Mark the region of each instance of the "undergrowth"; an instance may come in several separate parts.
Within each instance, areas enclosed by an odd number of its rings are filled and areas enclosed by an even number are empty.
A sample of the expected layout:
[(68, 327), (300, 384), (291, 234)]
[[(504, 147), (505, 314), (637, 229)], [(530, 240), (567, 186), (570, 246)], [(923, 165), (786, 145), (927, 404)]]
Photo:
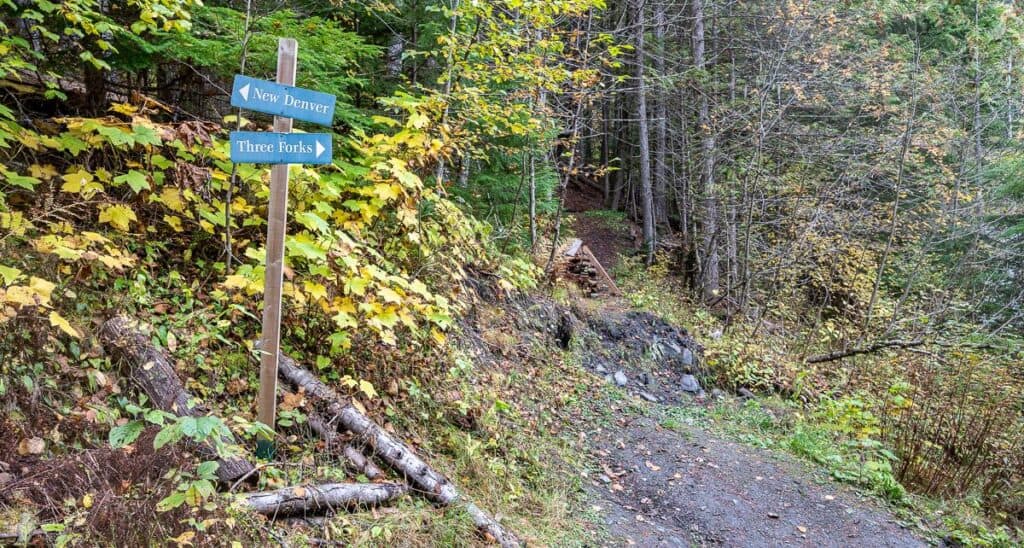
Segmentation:
[(988, 351), (983, 346), (912, 353), (883, 352), (854, 360), (807, 364), (804, 358), (832, 345), (846, 328), (839, 319), (810, 324), (787, 320), (789, 309), (758, 322), (712, 310), (689, 300), (684, 282), (668, 274), (668, 257), (662, 255), (657, 265), (644, 270), (637, 260), (624, 259), (614, 272), (632, 307), (650, 311), (688, 329), (705, 347), (705, 383), (733, 393), (750, 391), (761, 397), (744, 400), (726, 396), (708, 406), (685, 406), (668, 409), (661, 422), (664, 427), (685, 429), (689, 424), (712, 428), (750, 445), (783, 451), (824, 468), (834, 478), (877, 496), (933, 536), (965, 545), (1011, 547), (1022, 540), (1022, 456), (1024, 452), (1024, 397), (1021, 379), (1015, 379), (1013, 362), (1020, 353), (1020, 343), (1009, 338)]

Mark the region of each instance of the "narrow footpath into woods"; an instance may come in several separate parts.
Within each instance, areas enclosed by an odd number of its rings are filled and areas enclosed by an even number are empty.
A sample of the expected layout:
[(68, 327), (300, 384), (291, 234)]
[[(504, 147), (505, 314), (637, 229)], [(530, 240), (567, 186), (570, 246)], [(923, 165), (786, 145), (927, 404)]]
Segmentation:
[[(688, 385), (686, 366), (667, 358), (661, 371), (644, 371), (635, 363), (589, 361), (586, 366), (646, 404), (638, 415), (625, 400), (613, 408), (614, 418), (610, 423), (596, 424), (586, 433), (591, 459), (601, 471), (583, 477), (591, 511), (608, 527), (607, 545), (668, 546), (713, 545), (736, 546), (926, 546), (876, 499), (828, 479), (823, 471), (779, 453), (743, 446), (692, 425), (664, 426), (667, 412), (674, 406), (706, 406), (726, 394), (711, 387), (694, 395)], [(609, 272), (619, 257), (637, 252), (626, 221), (612, 221), (594, 210), (602, 209), (600, 194), (590, 188), (575, 187), (566, 192), (566, 208), (575, 215), (573, 231)], [(604, 328), (590, 323), (606, 344), (617, 335), (637, 343), (640, 350), (677, 336), (681, 345), (688, 339), (684, 331), (666, 335), (667, 323), (649, 315), (627, 312), (628, 304), (619, 298), (604, 294), (580, 304), (591, 309)], [(638, 363), (641, 352), (633, 354)]]

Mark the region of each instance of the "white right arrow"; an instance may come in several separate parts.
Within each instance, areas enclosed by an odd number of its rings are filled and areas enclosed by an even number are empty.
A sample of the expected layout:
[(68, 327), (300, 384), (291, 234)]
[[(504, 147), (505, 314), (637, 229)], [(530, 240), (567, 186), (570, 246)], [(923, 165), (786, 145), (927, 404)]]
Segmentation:
[(325, 148), (318, 140), (316, 141), (315, 142), (315, 147), (316, 157), (319, 158), (326, 149)]
[(243, 99), (247, 101), (249, 92), (250, 84), (247, 84), (242, 87), (239, 90), (240, 95), (244, 98)]

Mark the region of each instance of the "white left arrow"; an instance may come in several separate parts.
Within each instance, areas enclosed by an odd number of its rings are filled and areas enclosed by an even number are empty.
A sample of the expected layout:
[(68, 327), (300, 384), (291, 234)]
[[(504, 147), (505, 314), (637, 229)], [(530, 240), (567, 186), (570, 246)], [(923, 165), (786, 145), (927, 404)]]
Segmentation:
[(249, 92), (250, 84), (247, 84), (242, 87), (239, 90), (240, 95), (244, 98), (243, 99), (247, 101)]
[(326, 150), (324, 146), (318, 140), (316, 141), (315, 142), (315, 155), (318, 159), (322, 154)]

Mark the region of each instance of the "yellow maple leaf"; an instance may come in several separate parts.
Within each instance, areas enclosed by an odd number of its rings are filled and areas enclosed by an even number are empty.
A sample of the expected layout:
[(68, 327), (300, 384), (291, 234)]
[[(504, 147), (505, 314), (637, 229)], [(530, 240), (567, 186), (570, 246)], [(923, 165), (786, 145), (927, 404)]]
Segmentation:
[(373, 187), (372, 191), (373, 195), (382, 200), (387, 201), (398, 197), (401, 193), (402, 189), (399, 185), (391, 183), (379, 183)]
[(78, 169), (80, 170), (66, 174), (62, 178), (64, 182), (61, 188), (62, 191), (72, 193), (81, 193), (88, 183), (94, 180), (93, 174), (81, 168)]
[(34, 293), (28, 286), (12, 286), (7, 288), (3, 296), (5, 303), (20, 306), (34, 306), (42, 303), (37, 303)]
[(81, 335), (68, 321), (55, 311), (51, 311), (49, 315), (49, 321), (51, 326), (60, 328), (63, 332), (76, 338), (81, 338)]
[(309, 298), (314, 302), (322, 298), (326, 298), (327, 294), (327, 289), (321, 284), (310, 281), (305, 281), (303, 284), (304, 289)]
[(184, 229), (182, 225), (181, 219), (177, 216), (169, 215), (164, 215), (163, 220), (176, 232), (182, 232)]
[(378, 297), (384, 301), (388, 303), (398, 304), (402, 303), (403, 297), (395, 291), (389, 288), (383, 288), (378, 291)]
[(31, 277), (30, 279), (29, 288), (43, 299), (44, 304), (49, 302), (53, 290), (57, 285), (44, 279), (36, 277)]
[(100, 210), (99, 219), (99, 223), (107, 223), (119, 230), (126, 232), (129, 230), (131, 221), (138, 221), (134, 211), (127, 206), (119, 204), (105, 206)]
[(373, 385), (369, 382), (364, 380), (359, 380), (359, 391), (366, 395), (370, 399), (377, 397), (377, 393)]
[(113, 103), (110, 108), (110, 110), (127, 116), (130, 116), (134, 114), (138, 111), (138, 107), (129, 103)]
[(42, 165), (38, 164), (33, 164), (29, 167), (29, 171), (32, 176), (39, 179), (48, 180), (59, 174), (57, 170), (53, 165), (49, 164)]
[(162, 203), (171, 210), (180, 213), (184, 213), (185, 207), (181, 193), (175, 188), (165, 185), (158, 196), (152, 196), (150, 200)]
[(80, 235), (90, 242), (97, 243), (108, 243), (110, 240), (98, 233), (89, 231), (83, 231)]
[(245, 276), (239, 275), (229, 275), (221, 285), (226, 288), (231, 289), (244, 289), (249, 286), (249, 280)]

